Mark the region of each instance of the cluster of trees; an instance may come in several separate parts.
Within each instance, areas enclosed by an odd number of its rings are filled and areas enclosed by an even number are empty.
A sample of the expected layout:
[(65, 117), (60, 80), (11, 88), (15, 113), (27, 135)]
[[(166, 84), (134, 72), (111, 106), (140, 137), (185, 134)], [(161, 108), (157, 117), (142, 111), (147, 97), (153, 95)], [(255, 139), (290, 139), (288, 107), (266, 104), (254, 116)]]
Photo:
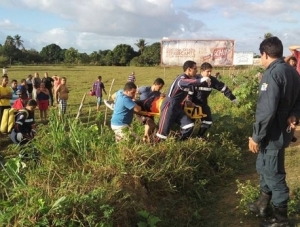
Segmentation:
[(3, 45), (0, 44), (0, 66), (3, 66), (15, 64), (20, 64), (24, 65), (29, 64), (65, 64), (82, 65), (119, 66), (126, 66), (130, 65), (135, 66), (154, 66), (160, 64), (160, 43), (158, 42), (148, 46), (144, 39), (139, 39), (135, 45), (140, 49), (136, 52), (130, 45), (124, 44), (119, 44), (112, 50), (103, 50), (95, 51), (90, 54), (85, 53), (81, 53), (76, 49), (72, 47), (68, 49), (62, 49), (59, 45), (51, 44), (46, 46), (39, 52), (34, 49), (26, 50), (20, 37), (22, 36), (16, 35), (13, 37), (8, 35)]

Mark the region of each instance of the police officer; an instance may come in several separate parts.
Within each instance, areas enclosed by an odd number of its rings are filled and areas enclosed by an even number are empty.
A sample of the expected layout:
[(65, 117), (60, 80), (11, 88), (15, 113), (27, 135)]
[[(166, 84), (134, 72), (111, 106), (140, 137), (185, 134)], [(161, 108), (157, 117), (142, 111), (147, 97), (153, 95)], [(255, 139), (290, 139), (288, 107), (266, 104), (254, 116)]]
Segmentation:
[(212, 91), (212, 89), (215, 89), (221, 92), (229, 99), (234, 103), (237, 104), (237, 100), (235, 96), (233, 95), (231, 91), (223, 82), (219, 81), (216, 77), (212, 76), (211, 75), (212, 70), (212, 66), (209, 62), (204, 62), (200, 67), (200, 75), (196, 75), (196, 78), (201, 80), (203, 78), (208, 78), (210, 79), (210, 83), (204, 83), (199, 86), (192, 87), (188, 99), (190, 101), (194, 104), (202, 107), (202, 112), (207, 115), (207, 116), (201, 119), (201, 123), (200, 128), (198, 132), (197, 137), (202, 138), (204, 138), (204, 135), (207, 130), (211, 127), (212, 123), (212, 119), (210, 107), (208, 105), (208, 100), (207, 100)]
[(252, 137), (249, 137), (249, 150), (254, 153), (258, 153), (256, 164), (256, 169), (260, 176), (260, 186), (261, 192), (259, 198), (254, 202), (248, 205), (249, 209), (260, 216), (267, 217), (267, 206), (271, 200), (274, 211), (274, 216), (269, 220), (261, 222), (261, 226), (266, 227), (283, 227), (288, 225), (287, 208), (289, 196), (289, 189), (286, 183), (286, 175), (284, 161), (284, 157), (285, 149), (291, 141), (296, 122), (298, 122), (300, 115), (300, 79), (296, 70), (292, 67), (284, 62), (283, 57), (283, 46), (281, 41), (276, 37), (271, 37), (263, 41), (260, 45), (260, 49), (262, 63), (266, 70), (259, 84), (259, 96), (257, 104), (255, 120)]

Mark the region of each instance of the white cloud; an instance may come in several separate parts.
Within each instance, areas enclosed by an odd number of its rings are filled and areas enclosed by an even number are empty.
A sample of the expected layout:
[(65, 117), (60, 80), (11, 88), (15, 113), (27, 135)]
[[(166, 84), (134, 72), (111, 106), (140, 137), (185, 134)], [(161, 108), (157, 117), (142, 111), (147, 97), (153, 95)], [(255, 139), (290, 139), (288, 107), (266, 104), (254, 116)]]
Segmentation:
[(13, 23), (8, 19), (2, 19), (4, 20), (0, 21), (0, 28), (5, 29), (11, 30), (14, 29), (18, 28), (18, 25), (17, 25)]
[[(107, 49), (112, 49), (117, 45), (123, 43), (133, 46), (137, 39), (144, 38), (148, 43), (159, 42), (164, 36), (173, 39), (210, 39), (227, 38), (236, 40), (236, 49), (243, 51), (252, 49), (256, 50), (261, 41), (260, 37), (269, 32), (283, 39), (285, 46), (298, 41), (299, 33), (300, 4), (298, 0), (291, 0), (287, 3), (283, 0), (259, 0), (160, 0), (74, 0), (70, 1), (52, 0), (0, 0), (0, 7), (6, 7), (10, 9), (18, 9), (23, 11), (42, 12), (48, 20), (46, 31), (37, 31), (40, 27), (33, 24), (23, 24), (14, 17), (0, 20), (0, 30), (5, 30), (16, 29), (15, 34), (20, 34), (24, 41), (25, 47), (29, 46), (39, 50), (44, 46), (55, 42), (63, 48), (73, 47), (82, 52), (89, 52)], [(32, 34), (24, 39), (22, 34), (23, 31)], [(60, 19), (65, 23), (57, 24)], [(51, 21), (52, 17), (56, 19), (55, 23)]]
[(38, 44), (40, 46), (45, 46), (54, 43), (60, 46), (64, 46), (69, 45), (70, 41), (68, 40), (71, 40), (69, 36), (70, 36), (64, 29), (60, 28), (55, 28), (53, 29), (48, 31), (37, 35), (31, 39), (31, 42), (34, 43)]

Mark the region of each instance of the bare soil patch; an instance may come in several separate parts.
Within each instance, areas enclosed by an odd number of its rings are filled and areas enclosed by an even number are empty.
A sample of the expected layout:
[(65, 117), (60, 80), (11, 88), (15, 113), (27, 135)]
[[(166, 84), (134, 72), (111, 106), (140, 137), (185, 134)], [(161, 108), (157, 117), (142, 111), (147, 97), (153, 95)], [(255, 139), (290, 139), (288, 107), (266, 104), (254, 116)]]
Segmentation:
[[(244, 165), (244, 169), (241, 174), (234, 179), (230, 180), (227, 185), (219, 190), (219, 195), (220, 199), (216, 206), (215, 215), (219, 220), (219, 227), (248, 227), (259, 226), (261, 219), (253, 215), (249, 215), (245, 216), (238, 207), (241, 196), (242, 195), (236, 194), (237, 189), (236, 180), (238, 180), (241, 182), (245, 182), (248, 180), (258, 184), (258, 176), (256, 172), (255, 167), (256, 155), (248, 151), (244, 151), (250, 153), (245, 154)], [(287, 158), (286, 162), (287, 182), (291, 190), (291, 196), (293, 193), (292, 189), (297, 186), (299, 187), (300, 178), (299, 175), (299, 165), (295, 163), (300, 159), (300, 128), (299, 126), (295, 132), (295, 137), (298, 138), (296, 142), (290, 144), (291, 149), (287, 148), (286, 153)], [(291, 226), (295, 227), (300, 226), (300, 217), (291, 217)], [(290, 153), (289, 154), (290, 150), (296, 151), (294, 153)], [(293, 158), (289, 158), (290, 155)]]

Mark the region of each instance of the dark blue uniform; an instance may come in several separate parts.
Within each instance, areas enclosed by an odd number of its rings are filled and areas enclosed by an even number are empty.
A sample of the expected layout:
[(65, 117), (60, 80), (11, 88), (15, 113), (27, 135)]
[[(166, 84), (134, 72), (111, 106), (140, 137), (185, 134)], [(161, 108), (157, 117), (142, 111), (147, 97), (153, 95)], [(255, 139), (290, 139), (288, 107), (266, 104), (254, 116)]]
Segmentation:
[(22, 109), (21, 111), (20, 109), (16, 115), (16, 121), (13, 129), (10, 136), (12, 141), (17, 144), (24, 144), (26, 143), (34, 137), (34, 135), (35, 131), (33, 131), (34, 119), (34, 112), (32, 111)]
[(257, 157), (256, 168), (260, 176), (260, 186), (262, 191), (268, 195), (272, 195), (271, 200), (275, 207), (286, 207), (289, 197), (289, 189), (286, 183), (286, 175), (284, 163), (284, 153), (285, 149), (290, 143), (293, 136), (293, 132), (289, 132), (288, 128), (287, 119), (291, 116), (295, 116), (299, 121), (300, 113), (300, 79), (296, 70), (284, 62), (283, 59), (277, 59), (270, 64), (266, 70), (260, 82), (259, 89), (259, 96), (256, 111), (256, 119), (253, 128), (253, 132), (252, 139), (261, 146)]
[[(211, 81), (210, 85), (206, 83), (199, 86), (192, 87), (189, 95), (188, 100), (192, 101), (195, 104), (202, 107), (202, 112), (207, 115), (207, 116), (201, 119), (201, 124), (200, 129), (198, 135), (200, 138), (204, 134), (206, 130), (210, 127), (212, 123), (212, 119), (210, 107), (208, 105), (208, 98), (212, 91), (212, 89), (215, 89), (221, 92), (228, 98), (232, 101), (236, 99), (236, 98), (232, 93), (230, 89), (222, 82), (213, 76), (208, 77), (212, 80)], [(196, 78), (199, 79), (205, 78), (201, 75), (197, 75)]]
[(194, 86), (198, 86), (206, 83), (205, 80), (197, 79), (188, 77), (185, 73), (177, 77), (172, 84), (167, 94), (165, 99), (162, 104), (159, 124), (159, 128), (157, 132), (156, 136), (161, 139), (166, 139), (170, 131), (172, 124), (175, 123), (179, 124), (181, 127), (181, 135), (180, 139), (183, 140), (188, 138), (191, 134), (193, 130), (194, 123), (185, 113), (182, 108), (182, 104), (187, 95), (190, 90), (190, 87)]

